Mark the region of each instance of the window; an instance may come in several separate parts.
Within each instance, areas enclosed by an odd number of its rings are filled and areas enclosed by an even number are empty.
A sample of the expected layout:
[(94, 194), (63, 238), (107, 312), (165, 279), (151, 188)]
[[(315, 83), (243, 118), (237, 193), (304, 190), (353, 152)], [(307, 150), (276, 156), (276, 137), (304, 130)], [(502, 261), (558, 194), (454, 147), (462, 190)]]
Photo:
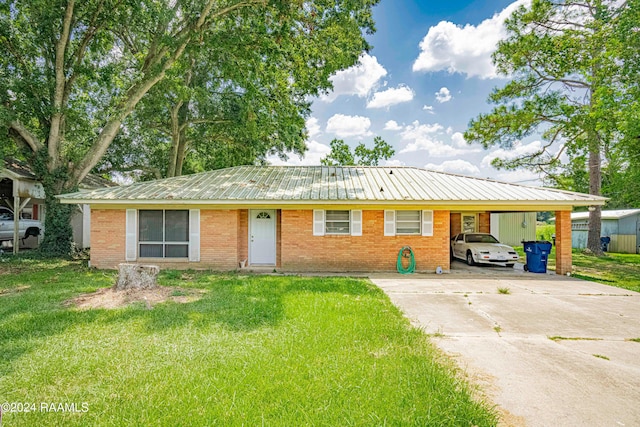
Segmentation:
[(313, 236), (324, 236), (325, 234), (334, 235), (341, 235), (362, 236), (362, 210), (313, 210)]
[(139, 256), (143, 258), (153, 257), (154, 258), (187, 258), (189, 254), (189, 210), (140, 210), (138, 213), (138, 230)]
[(396, 211), (396, 234), (401, 234), (405, 235), (410, 234), (421, 234), (421, 212), (416, 210), (417, 211)]
[(347, 210), (326, 210), (325, 213), (325, 234), (350, 234), (350, 212)]
[(466, 214), (462, 215), (462, 232), (465, 233), (472, 233), (476, 231), (476, 215), (474, 214)]
[(384, 236), (409, 235), (433, 236), (434, 220), (434, 214), (432, 210), (384, 210)]

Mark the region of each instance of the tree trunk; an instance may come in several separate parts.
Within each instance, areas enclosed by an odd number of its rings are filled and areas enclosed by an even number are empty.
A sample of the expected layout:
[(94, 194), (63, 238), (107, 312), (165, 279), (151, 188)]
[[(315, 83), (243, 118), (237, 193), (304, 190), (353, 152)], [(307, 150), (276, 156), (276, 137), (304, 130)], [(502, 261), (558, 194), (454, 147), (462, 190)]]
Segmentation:
[(115, 290), (144, 289), (149, 289), (157, 287), (157, 277), (160, 270), (158, 266), (154, 265), (144, 265), (128, 263), (122, 263), (118, 265), (118, 279), (115, 286)]
[[(589, 193), (593, 195), (601, 196), (601, 165), (600, 146), (597, 136), (593, 130), (590, 134), (589, 155)], [(594, 206), (590, 208), (587, 247), (593, 254), (600, 256), (604, 255), (600, 242), (601, 232), (601, 206)]]

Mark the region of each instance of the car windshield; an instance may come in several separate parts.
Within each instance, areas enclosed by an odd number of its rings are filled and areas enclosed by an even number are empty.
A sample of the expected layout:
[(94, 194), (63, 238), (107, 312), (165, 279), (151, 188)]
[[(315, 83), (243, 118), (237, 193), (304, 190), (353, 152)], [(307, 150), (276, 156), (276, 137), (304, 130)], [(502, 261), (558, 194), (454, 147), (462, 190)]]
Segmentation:
[(499, 243), (497, 239), (491, 235), (487, 234), (467, 234), (466, 237), (466, 242), (469, 243)]

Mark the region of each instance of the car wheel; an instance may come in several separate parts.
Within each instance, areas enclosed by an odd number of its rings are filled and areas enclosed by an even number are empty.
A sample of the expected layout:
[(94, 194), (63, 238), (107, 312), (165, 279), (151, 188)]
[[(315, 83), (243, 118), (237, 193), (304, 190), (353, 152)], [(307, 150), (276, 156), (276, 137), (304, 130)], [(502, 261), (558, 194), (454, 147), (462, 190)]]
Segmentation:
[(469, 251), (468, 250), (466, 258), (467, 262), (468, 265), (473, 266), (475, 263), (473, 259), (473, 256), (471, 252)]
[(514, 265), (516, 264), (506, 264), (506, 267), (509, 268), (514, 268)]

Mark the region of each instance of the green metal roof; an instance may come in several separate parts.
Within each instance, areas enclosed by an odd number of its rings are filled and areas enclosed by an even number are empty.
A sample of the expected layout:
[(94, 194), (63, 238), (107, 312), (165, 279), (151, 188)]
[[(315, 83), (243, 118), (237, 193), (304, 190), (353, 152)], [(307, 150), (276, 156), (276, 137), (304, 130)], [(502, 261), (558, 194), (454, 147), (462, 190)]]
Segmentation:
[(63, 203), (118, 204), (137, 204), (167, 202), (190, 204), (276, 204), (353, 203), (382, 204), (406, 202), (441, 204), (460, 203), (464, 204), (510, 202), (581, 206), (605, 204), (606, 198), (584, 194), (469, 177), (410, 167), (359, 167), (301, 166), (297, 167), (279, 166), (240, 166), (225, 169), (110, 188), (66, 194), (58, 196)]

